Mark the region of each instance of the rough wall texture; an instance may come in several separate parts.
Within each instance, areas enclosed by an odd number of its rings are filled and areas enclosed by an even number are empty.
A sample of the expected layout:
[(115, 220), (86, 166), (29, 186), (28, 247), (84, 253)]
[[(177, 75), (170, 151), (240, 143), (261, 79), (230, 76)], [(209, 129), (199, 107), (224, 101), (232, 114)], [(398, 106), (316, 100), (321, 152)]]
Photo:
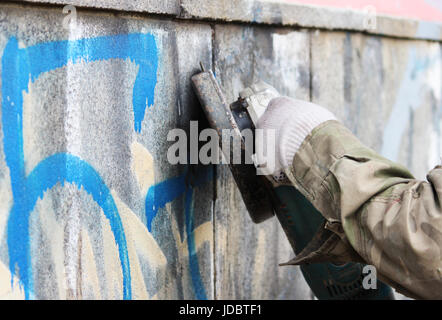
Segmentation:
[(258, 79), (268, 82), (287, 95), (320, 103), (330, 108), (363, 141), (381, 153), (408, 166), (417, 177), (424, 179), (426, 171), (440, 162), (441, 82), (441, 46), (439, 42), (399, 39), (349, 32), (318, 31), (314, 29), (296, 30), (292, 28), (173, 20), (165, 16), (146, 17), (125, 13), (78, 9), (77, 22), (64, 29), (62, 7), (44, 7), (1, 4), (0, 9), (0, 82), (1, 86), (0, 175), (0, 298), (121, 299), (195, 299), (308, 299), (312, 296), (298, 268), (276, 266), (292, 257), (291, 249), (276, 218), (255, 226), (250, 220), (228, 169), (224, 166), (170, 166), (166, 157), (168, 147), (167, 132), (175, 127), (189, 131), (189, 120), (200, 120), (200, 128), (206, 124), (190, 87), (190, 77), (198, 70), (200, 61), (214, 69), (228, 99), (233, 101), (241, 89)]

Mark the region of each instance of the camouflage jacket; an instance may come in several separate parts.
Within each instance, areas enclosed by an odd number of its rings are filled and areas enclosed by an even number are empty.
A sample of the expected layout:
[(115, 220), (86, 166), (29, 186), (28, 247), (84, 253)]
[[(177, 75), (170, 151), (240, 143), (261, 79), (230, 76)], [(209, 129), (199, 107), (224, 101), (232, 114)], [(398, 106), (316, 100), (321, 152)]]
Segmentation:
[(417, 181), (408, 170), (400, 165), (382, 157), (362, 144), (350, 131), (337, 121), (327, 121), (314, 129), (304, 141), (294, 158), (293, 166), (285, 171), (292, 183), (314, 206), (324, 217), (327, 221), (325, 228), (333, 232), (334, 237), (321, 244), (321, 248), (312, 253), (299, 255), (287, 264), (298, 264), (324, 261), (335, 262), (354, 261), (363, 262), (375, 266), (380, 279), (393, 287), (399, 292), (414, 298), (433, 299), (442, 299), (442, 166), (435, 167), (427, 176), (428, 181)]

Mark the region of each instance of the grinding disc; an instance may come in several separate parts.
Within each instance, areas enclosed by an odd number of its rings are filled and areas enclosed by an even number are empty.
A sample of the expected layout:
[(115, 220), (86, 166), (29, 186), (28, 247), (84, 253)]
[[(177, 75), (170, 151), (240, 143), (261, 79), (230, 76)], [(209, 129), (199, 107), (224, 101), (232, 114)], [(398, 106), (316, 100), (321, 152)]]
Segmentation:
[(230, 142), (230, 148), (226, 150), (222, 148), (225, 157), (230, 160), (229, 165), (235, 181), (251, 218), (253, 222), (259, 223), (273, 216), (274, 212), (272, 202), (273, 189), (265, 176), (257, 175), (256, 168), (253, 163), (249, 164), (244, 160), (252, 155), (245, 153), (246, 149), (240, 132), (246, 125), (239, 127), (235, 119), (239, 120), (242, 115), (234, 114), (227, 103), (221, 90), (212, 72), (213, 71), (205, 71), (193, 76), (192, 81), (194, 88), (202, 107), (211, 127), (217, 131), (221, 147), (222, 142), (222, 131), (226, 129), (232, 132), (232, 141), (241, 141), (241, 164), (234, 164), (233, 157), (234, 145)]

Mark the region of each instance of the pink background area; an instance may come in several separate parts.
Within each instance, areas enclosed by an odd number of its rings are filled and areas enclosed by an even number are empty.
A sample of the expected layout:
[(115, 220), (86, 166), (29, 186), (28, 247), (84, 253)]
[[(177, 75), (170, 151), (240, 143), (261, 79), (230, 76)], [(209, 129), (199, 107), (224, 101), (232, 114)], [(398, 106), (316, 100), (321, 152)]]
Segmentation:
[(308, 4), (344, 8), (361, 9), (362, 11), (365, 7), (370, 5), (376, 8), (376, 11), (380, 14), (385, 14), (404, 17), (412, 18), (429, 21), (435, 21), (442, 22), (442, 0), (284, 0), (287, 2), (301, 3)]

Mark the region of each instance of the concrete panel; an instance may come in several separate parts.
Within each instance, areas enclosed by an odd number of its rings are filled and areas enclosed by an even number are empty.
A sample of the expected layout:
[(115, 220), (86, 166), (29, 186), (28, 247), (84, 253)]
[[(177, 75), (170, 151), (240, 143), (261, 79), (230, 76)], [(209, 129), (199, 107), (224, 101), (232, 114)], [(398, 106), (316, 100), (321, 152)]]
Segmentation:
[[(2, 202), (0, 216), (0, 260), (2, 297), (11, 296), (42, 299), (51, 298), (100, 298), (104, 299), (141, 298), (213, 298), (212, 201), (212, 167), (171, 166), (167, 160), (167, 133), (172, 128), (188, 126), (189, 120), (198, 117), (200, 112), (190, 89), (190, 78), (202, 60), (207, 66), (211, 65), (211, 28), (203, 25), (178, 24), (165, 21), (80, 12), (76, 24), (64, 30), (58, 9), (39, 9), (25, 10), (11, 6), (1, 7), (0, 40), (2, 105), (1, 111), (0, 180)], [(11, 276), (15, 285), (11, 289)]]
[(374, 13), (324, 6), (307, 5), (298, 3), (285, 3), (280, 1), (252, 0), (226, 0), (218, 1), (196, 0), (181, 0), (180, 4), (181, 8), (180, 16), (184, 18), (197, 18), (230, 21), (250, 22), (262, 24), (281, 25), (334, 30), (347, 30), (362, 31), (377, 35), (385, 35), (399, 37), (436, 40), (440, 41), (442, 37), (442, 25), (437, 22), (422, 21), (395, 17)]
[[(257, 225), (253, 224), (244, 205), (240, 194), (226, 165), (219, 165), (217, 173), (215, 216), (215, 228), (216, 276), (215, 281), (216, 299), (289, 299), (293, 298), (306, 299), (310, 298), (310, 292), (298, 267), (278, 267), (278, 263), (285, 262), (294, 255), (276, 217)], [(229, 26), (216, 26), (214, 51), (216, 75), (222, 86), (228, 101), (235, 101), (240, 90), (260, 79), (273, 85), (283, 94), (297, 97), (301, 99), (309, 99), (309, 35), (305, 32), (292, 32), (276, 29)]]
[(125, 11), (146, 12), (159, 14), (178, 15), (180, 11), (179, 1), (175, 0), (162, 0), (160, 1), (144, 0), (131, 1), (121, 0), (50, 0), (15, 0), (18, 2), (25, 2), (46, 4), (67, 5), (72, 5), (82, 7), (88, 7), (102, 9), (108, 9)]
[(417, 178), (425, 179), (426, 173), (440, 162), (441, 78), (441, 67), (440, 48), (438, 43), (380, 38), (358, 34), (321, 32), (312, 32), (312, 65), (313, 101), (327, 107), (365, 143), (385, 156), (408, 167)]
[(112, 0), (9, 0), (16, 2), (41, 4), (72, 5), (89, 8), (139, 12), (174, 16), (181, 19), (233, 21), (269, 25), (277, 25), (335, 30), (345, 30), (362, 31), (376, 35), (384, 35), (396, 37), (424, 39), (440, 41), (442, 37), (442, 26), (437, 20), (431, 21), (424, 21), (392, 16), (381, 12), (350, 10), (346, 8), (335, 8), (328, 6), (308, 5), (301, 3), (293, 3), (271, 0), (219, 0), (215, 1), (199, 0), (164, 0), (160, 1), (142, 0), (134, 1)]

